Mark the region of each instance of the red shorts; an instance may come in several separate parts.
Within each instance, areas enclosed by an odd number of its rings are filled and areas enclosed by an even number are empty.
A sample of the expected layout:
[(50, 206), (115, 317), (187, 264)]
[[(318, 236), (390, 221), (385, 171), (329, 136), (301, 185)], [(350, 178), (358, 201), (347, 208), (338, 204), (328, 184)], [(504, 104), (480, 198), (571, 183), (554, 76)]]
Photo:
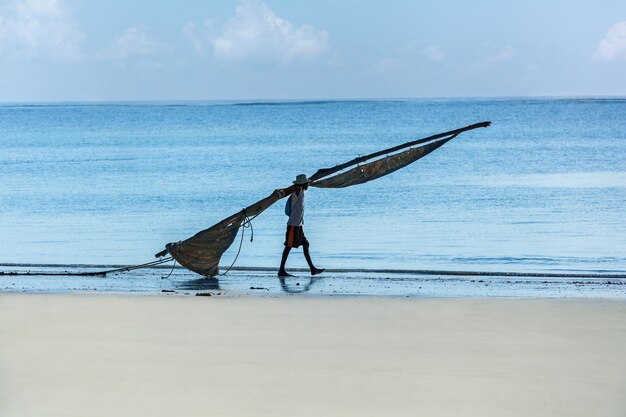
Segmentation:
[(293, 248), (297, 248), (302, 245), (304, 245), (307, 240), (304, 234), (302, 226), (287, 226), (285, 243), (283, 244), (287, 247)]

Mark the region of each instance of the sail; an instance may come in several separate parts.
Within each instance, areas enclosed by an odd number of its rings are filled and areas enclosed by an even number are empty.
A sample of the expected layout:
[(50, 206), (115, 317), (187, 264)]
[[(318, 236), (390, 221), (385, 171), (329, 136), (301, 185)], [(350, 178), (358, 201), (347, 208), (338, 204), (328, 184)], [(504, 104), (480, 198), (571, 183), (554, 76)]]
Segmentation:
[(166, 244), (166, 251), (185, 268), (202, 275), (209, 276), (216, 276), (219, 272), (219, 262), (223, 253), (230, 247), (236, 237), (239, 229), (243, 224), (259, 215), (277, 201), (290, 194), (296, 188), (292, 187), (275, 190), (272, 194), (235, 214), (183, 241)]
[(355, 158), (349, 161), (330, 168), (324, 168), (320, 169), (309, 178), (312, 182), (347, 168), (380, 156), (386, 155), (411, 147), (443, 138), (452, 138), (463, 132), (482, 127), (487, 127), (491, 125), (491, 122), (487, 121), (470, 125), (465, 127), (442, 133), (437, 134), (424, 138), (408, 142), (367, 155)]
[(325, 179), (315, 181), (310, 184), (312, 187), (323, 188), (341, 188), (364, 183), (381, 177), (389, 174), (414, 162), (438, 148), (454, 137), (449, 138), (436, 141), (432, 143), (408, 150), (362, 165), (356, 167), (344, 172)]
[[(490, 126), (490, 122), (483, 122), (406, 143), (363, 156), (333, 167), (320, 169), (310, 178), (310, 186), (320, 188), (341, 188), (364, 183), (387, 175), (412, 163), (435, 150), (464, 131)], [(185, 240), (166, 244), (165, 250), (155, 255), (161, 257), (168, 253), (185, 268), (204, 276), (216, 276), (219, 272), (219, 263), (222, 255), (231, 245), (237, 236), (238, 230), (279, 200), (291, 194), (298, 186), (291, 186), (286, 188), (278, 189), (267, 197), (253, 204), (210, 227)]]
[(243, 222), (245, 217), (242, 212), (239, 212), (205, 230), (198, 233), (192, 237), (176, 243), (168, 243), (165, 250), (177, 261), (183, 266), (188, 269), (199, 274), (207, 276), (216, 276), (219, 272), (218, 266), (222, 255), (232, 244)]

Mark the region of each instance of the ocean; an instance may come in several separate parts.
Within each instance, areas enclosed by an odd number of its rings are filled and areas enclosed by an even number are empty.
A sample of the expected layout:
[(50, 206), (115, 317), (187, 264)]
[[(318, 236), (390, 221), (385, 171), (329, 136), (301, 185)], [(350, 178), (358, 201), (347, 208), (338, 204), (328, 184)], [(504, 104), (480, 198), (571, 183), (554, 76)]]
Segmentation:
[[(369, 183), (344, 189), (308, 189), (304, 227), (314, 261), (320, 267), (335, 268), (592, 273), (626, 273), (626, 99), (443, 99), (431, 100), (219, 102), (68, 104), (5, 104), (0, 106), (0, 264), (137, 264), (151, 261), (167, 242), (181, 241), (278, 189), (290, 185), (297, 174), (307, 174), (399, 143), (489, 120), (493, 126), (466, 132), (407, 168)], [(254, 240), (247, 228), (237, 266), (278, 268), (283, 247), (286, 218), (281, 201), (253, 221)], [(287, 269), (307, 266), (299, 250), (290, 255)], [(239, 245), (239, 237), (222, 259), (223, 266), (231, 265)]]

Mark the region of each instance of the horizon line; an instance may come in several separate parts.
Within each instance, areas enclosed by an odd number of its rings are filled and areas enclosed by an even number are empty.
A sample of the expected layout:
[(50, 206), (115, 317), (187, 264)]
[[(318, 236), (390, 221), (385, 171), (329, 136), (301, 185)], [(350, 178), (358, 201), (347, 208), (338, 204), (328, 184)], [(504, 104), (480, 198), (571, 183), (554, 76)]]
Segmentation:
[(501, 96), (436, 96), (414, 97), (377, 97), (311, 98), (234, 98), (212, 99), (149, 99), (73, 100), (0, 100), (0, 106), (25, 105), (89, 105), (112, 104), (175, 104), (191, 103), (198, 104), (244, 104), (249, 103), (253, 104), (276, 103), (321, 103), (344, 102), (382, 102), (439, 101), (456, 101), (469, 100), (473, 101), (490, 100), (512, 101), (519, 100), (619, 100), (626, 99), (626, 95), (531, 95), (525, 96), (521, 95)]

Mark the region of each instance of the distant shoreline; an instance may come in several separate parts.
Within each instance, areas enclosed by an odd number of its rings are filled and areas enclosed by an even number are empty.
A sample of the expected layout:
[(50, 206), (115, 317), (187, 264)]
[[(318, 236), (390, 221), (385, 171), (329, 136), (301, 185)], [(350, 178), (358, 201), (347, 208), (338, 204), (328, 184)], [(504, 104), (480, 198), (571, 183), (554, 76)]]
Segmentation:
[(544, 101), (548, 100), (561, 101), (596, 101), (600, 100), (613, 101), (626, 100), (626, 96), (583, 95), (581, 96), (491, 96), (466, 97), (462, 96), (456, 97), (408, 97), (368, 98), (315, 98), (293, 99), (271, 98), (247, 99), (197, 99), (181, 100), (175, 99), (153, 100), (70, 100), (48, 101), (44, 100), (22, 101), (0, 101), (0, 107), (21, 107), (86, 106), (187, 106), (210, 105), (274, 105), (307, 104), (356, 103), (362, 102), (366, 103), (384, 102), (382, 103), (397, 102), (443, 102), (450, 101), (463, 102), (472, 101), (476, 102), (485, 101)]

